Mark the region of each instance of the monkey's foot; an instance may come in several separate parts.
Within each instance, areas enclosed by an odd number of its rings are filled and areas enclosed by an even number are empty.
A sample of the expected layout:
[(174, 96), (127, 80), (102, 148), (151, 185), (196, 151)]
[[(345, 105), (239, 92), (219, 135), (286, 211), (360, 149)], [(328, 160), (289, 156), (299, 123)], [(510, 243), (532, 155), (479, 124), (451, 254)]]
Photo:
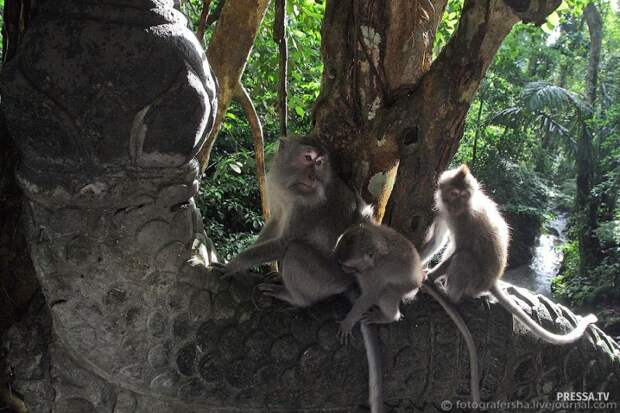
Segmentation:
[(344, 345), (348, 345), (351, 341), (353, 336), (352, 332), (353, 324), (346, 319), (339, 322), (339, 328), (337, 333), (341, 344)]
[(275, 298), (279, 300), (284, 301), (292, 305), (296, 305), (293, 299), (289, 293), (283, 285), (270, 283), (261, 283), (256, 286), (257, 290), (267, 296)]
[(279, 271), (272, 271), (265, 275), (264, 280), (269, 282), (270, 283), (282, 283), (282, 277)]
[(446, 275), (442, 275), (438, 277), (433, 281), (433, 282), (436, 287), (437, 288), (441, 290), (444, 294), (447, 294), (447, 286), (446, 288), (447, 277)]

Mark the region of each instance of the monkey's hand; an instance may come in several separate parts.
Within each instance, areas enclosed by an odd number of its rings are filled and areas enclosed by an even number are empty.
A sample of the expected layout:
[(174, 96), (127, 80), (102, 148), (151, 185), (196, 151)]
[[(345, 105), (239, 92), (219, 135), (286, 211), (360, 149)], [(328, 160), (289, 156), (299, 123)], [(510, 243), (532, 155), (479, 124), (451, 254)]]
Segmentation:
[(210, 266), (217, 271), (222, 273), (220, 277), (223, 279), (228, 279), (232, 278), (237, 274), (243, 269), (238, 265), (236, 265), (234, 261), (230, 261), (232, 262), (226, 264), (218, 263), (212, 263)]
[(339, 322), (339, 326), (338, 335), (341, 344), (345, 345), (349, 344), (353, 336), (352, 331), (354, 324), (349, 320), (345, 318), (345, 319)]
[(422, 280), (423, 282), (427, 280), (428, 279), (429, 269), (426, 267), (422, 269), (422, 275), (423, 279)]

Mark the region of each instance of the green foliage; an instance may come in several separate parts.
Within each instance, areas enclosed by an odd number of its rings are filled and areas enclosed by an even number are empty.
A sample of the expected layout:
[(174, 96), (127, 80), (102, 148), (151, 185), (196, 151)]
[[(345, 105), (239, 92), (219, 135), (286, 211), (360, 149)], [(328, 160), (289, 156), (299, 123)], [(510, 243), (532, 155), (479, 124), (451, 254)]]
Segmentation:
[(542, 220), (547, 213), (548, 185), (539, 177), (537, 173), (523, 165), (516, 164), (498, 157), (489, 159), (475, 170), (476, 174), (494, 200), (499, 203), (504, 211), (534, 216)]
[[(618, 285), (620, 256), (618, 238), (620, 167), (620, 20), (618, 13), (610, 10), (608, 1), (598, 2), (605, 18), (605, 26), (598, 102), (592, 109), (584, 100), (589, 48), (589, 38), (582, 19), (583, 9), (589, 0), (566, 0), (541, 28), (526, 24), (517, 24), (503, 43), (468, 113), (463, 137), (454, 161), (468, 163), (493, 197), (506, 213), (534, 218), (522, 222), (541, 222), (549, 217), (551, 207), (555, 211), (570, 211), (576, 191), (575, 180), (574, 142), (582, 129), (587, 128), (595, 138), (595, 185), (591, 195), (599, 204), (599, 228), (595, 231), (605, 248), (602, 264), (586, 274), (579, 274), (579, 253), (574, 226), (571, 231), (571, 240), (565, 247), (566, 256), (561, 275), (554, 283), (555, 293), (573, 305), (587, 305), (595, 299), (617, 301), (616, 295), (605, 292)], [(232, 104), (211, 157), (211, 163), (203, 180), (198, 201), (213, 240), (223, 258), (229, 258), (253, 240), (262, 223), (249, 126), (241, 109)], [(303, 133), (311, 128), (309, 110), (319, 93), (323, 68), (320, 53), (320, 28), (325, 6), (325, 1), (303, 0), (288, 0), (289, 79), (289, 128), (291, 133)], [(242, 81), (252, 96), (265, 131), (268, 153), (272, 152), (278, 133), (276, 95), (278, 57), (277, 46), (272, 38), (273, 2), (260, 29)], [(463, 0), (449, 0), (434, 40), (433, 51), (436, 57), (457, 28), (463, 5)], [(190, 27), (195, 29), (203, 0), (184, 0), (182, 9), (190, 18)], [(209, 27), (205, 35), (205, 45), (209, 41), (213, 27)], [(214, 1), (210, 8), (212, 12), (219, 2)]]
[(582, 305), (586, 297), (590, 296), (593, 290), (589, 279), (581, 277), (579, 273), (579, 255), (578, 244), (575, 240), (567, 243), (562, 247), (564, 256), (562, 265), (561, 274), (552, 281), (552, 290), (556, 297), (566, 302), (570, 302), (575, 305)]
[(498, 112), (492, 117), (491, 122), (500, 125), (517, 130), (521, 130), (525, 128), (533, 128), (539, 132), (543, 138), (552, 139), (559, 138), (572, 155), (575, 150), (575, 144), (578, 134), (586, 132), (590, 134), (586, 119), (592, 112), (592, 108), (579, 94), (555, 85), (542, 81), (526, 83), (516, 105), (509, 107)]
[(209, 171), (209, 178), (203, 181), (197, 199), (197, 203), (200, 207), (210, 237), (214, 242), (216, 249), (222, 258), (230, 259), (248, 245), (254, 239), (247, 232), (257, 232), (263, 224), (263, 219), (256, 207), (260, 202), (258, 195), (258, 186), (255, 178), (253, 153), (243, 150), (233, 155), (223, 157), (216, 163), (212, 165), (214, 171)]
[(563, 249), (564, 259), (560, 275), (553, 280), (552, 286), (555, 296), (577, 308), (584, 309), (600, 308), (607, 303), (617, 303), (620, 299), (620, 249), (617, 245), (613, 248), (606, 250), (606, 255), (600, 264), (588, 274), (580, 274), (579, 269), (579, 251), (577, 241), (566, 243)]
[(445, 11), (436, 33), (433, 48), (434, 55), (438, 55), (456, 29), (457, 28), (463, 5), (463, 0), (448, 0)]
[[(201, 210), (210, 236), (222, 258), (229, 259), (253, 241), (262, 225), (259, 194), (257, 185), (251, 132), (245, 115), (239, 106), (233, 102), (227, 113), (215, 146), (211, 154), (210, 164), (202, 181), (197, 204)], [(311, 0), (288, 0), (288, 18), (287, 35), (289, 50), (289, 133), (304, 133), (310, 130), (310, 114), (308, 110), (319, 94), (322, 65), (320, 54), (320, 28), (325, 6), (323, 2)], [(272, 30), (274, 19), (274, 3), (273, 1), (260, 28), (242, 80), (252, 98), (263, 125), (266, 144), (267, 160), (273, 151), (279, 134), (277, 108), (278, 48), (272, 37)], [(182, 10), (189, 18), (191, 27), (195, 30), (202, 7), (202, 0), (190, 0), (183, 3)], [(205, 46), (209, 41), (214, 27), (210, 26), (205, 34)], [(212, 2), (211, 11), (215, 10), (216, 2)]]

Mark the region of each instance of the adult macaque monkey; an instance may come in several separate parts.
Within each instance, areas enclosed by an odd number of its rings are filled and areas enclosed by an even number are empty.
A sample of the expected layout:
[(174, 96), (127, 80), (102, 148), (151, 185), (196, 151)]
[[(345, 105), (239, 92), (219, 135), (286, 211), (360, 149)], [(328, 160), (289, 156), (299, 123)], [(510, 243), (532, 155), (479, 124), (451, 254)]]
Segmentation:
[(426, 264), (447, 240), (447, 244), (440, 263), (427, 273), (430, 280), (445, 276), (445, 285), (448, 296), (454, 303), (458, 303), (465, 297), (476, 297), (488, 292), (538, 337), (553, 344), (564, 344), (574, 342), (582, 336), (589, 324), (596, 322), (597, 318), (591, 314), (581, 319), (573, 331), (565, 335), (554, 334), (544, 329), (529, 317), (499, 286), (499, 281), (506, 267), (509, 239), (509, 228), (499, 212), (496, 204), (484, 193), (466, 165), (446, 171), (440, 176), (435, 197), (436, 207), (438, 211), (433, 227), (433, 235), (422, 252), (422, 263)]
[[(271, 216), (261, 231), (256, 242), (226, 265), (225, 278), (253, 266), (276, 260), (280, 261), (283, 285), (268, 283), (259, 284), (258, 289), (265, 294), (287, 302), (294, 306), (305, 307), (334, 295), (345, 292), (354, 286), (354, 279), (342, 271), (334, 258), (333, 249), (339, 237), (350, 225), (361, 220), (371, 220), (372, 210), (365, 205), (358, 194), (354, 193), (333, 171), (327, 152), (321, 144), (310, 136), (281, 138), (279, 149), (271, 164), (267, 177), (267, 192)], [(383, 412), (382, 376), (376, 331), (365, 327), (362, 330), (367, 353), (369, 370), (369, 399), (372, 413)]]
[(361, 292), (347, 316), (340, 324), (339, 335), (342, 341), (348, 341), (353, 327), (360, 320), (365, 324), (388, 323), (397, 321), (402, 317), (398, 307), (402, 301), (411, 301), (420, 289), (435, 298), (443, 307), (463, 335), (470, 355), (472, 401), (480, 402), (479, 384), (480, 380), (477, 351), (471, 332), (459, 314), (445, 298), (432, 284), (423, 283), (425, 278), (417, 251), (411, 242), (395, 230), (386, 226), (369, 223), (362, 223), (351, 227), (339, 238), (335, 251), (336, 259), (346, 273), (354, 274)]
[(271, 215), (259, 235), (255, 243), (227, 264), (224, 277), (228, 277), (253, 266), (276, 260), (280, 261), (283, 285), (273, 284), (260, 284), (259, 288), (264, 294), (287, 302), (295, 306), (304, 307), (345, 291), (351, 287), (353, 280), (341, 271), (333, 256), (333, 249), (338, 238), (347, 227), (353, 223), (359, 213), (358, 200), (355, 194), (332, 170), (327, 152), (320, 143), (310, 136), (281, 138), (278, 151), (272, 162), (266, 179), (268, 199)]

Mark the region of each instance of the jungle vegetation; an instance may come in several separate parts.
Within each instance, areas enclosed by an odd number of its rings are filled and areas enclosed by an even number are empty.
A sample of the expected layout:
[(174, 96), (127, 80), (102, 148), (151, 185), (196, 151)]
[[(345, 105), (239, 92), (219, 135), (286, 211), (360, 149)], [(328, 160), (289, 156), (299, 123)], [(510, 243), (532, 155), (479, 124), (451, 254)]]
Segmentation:
[[(569, 241), (563, 245), (564, 259), (560, 274), (553, 282), (553, 297), (580, 311), (597, 311), (612, 335), (620, 335), (620, 209), (618, 202), (620, 176), (620, 10), (616, 1), (566, 1), (539, 26), (522, 23), (515, 25), (502, 44), (487, 72), (468, 111), (462, 138), (451, 164), (467, 163), (506, 213), (512, 217), (513, 234), (534, 228), (536, 233), (547, 231), (545, 223), (559, 213), (569, 213)], [(226, 113), (202, 182), (199, 203), (209, 232), (222, 258), (229, 259), (253, 241), (263, 222), (250, 124), (241, 106), (234, 100)], [(288, 133), (306, 133), (312, 130), (312, 106), (320, 94), (323, 65), (321, 58), (321, 29), (326, 3), (316, 0), (289, 0), (286, 7), (288, 51)], [(278, 109), (278, 43), (274, 40), (275, 4), (267, 8), (242, 77), (242, 82), (254, 103), (263, 127), (267, 161), (274, 151), (281, 130)], [(463, 5), (463, 1), (449, 0), (438, 28), (433, 46), (433, 57), (438, 55), (456, 28)], [(181, 9), (188, 17), (193, 28), (198, 32), (204, 5), (201, 0), (181, 1)], [(588, 14), (600, 15), (600, 56), (592, 63), (593, 34)], [(207, 25), (203, 42), (208, 49), (216, 22)], [(210, 4), (210, 15), (217, 14), (222, 2)]]
[[(411, 37), (404, 23), (395, 38), (412, 39), (412, 50), (394, 54), (402, 44), (382, 45), (380, 35), (369, 30), (365, 22), (383, 24), (394, 17), (364, 2), (330, 2), (323, 0), (246, 0), (228, 3), (223, 0), (183, 0), (175, 2), (203, 43), (216, 74), (221, 72), (220, 122), (202, 155), (204, 174), (198, 200), (208, 233), (222, 259), (229, 259), (252, 242), (264, 222), (257, 170), (263, 169), (263, 161), (255, 149), (257, 131), (262, 128), (266, 161), (275, 152), (279, 135), (313, 132), (336, 137), (342, 144), (337, 156), (343, 165), (365, 157), (371, 167), (357, 176), (354, 168), (342, 171), (347, 178), (368, 183), (371, 174), (383, 170), (387, 182), (378, 194), (364, 194), (379, 203), (382, 221), (405, 232), (410, 239), (419, 241), (430, 221), (433, 175), (415, 175), (414, 165), (427, 156), (419, 147), (412, 156), (370, 148), (365, 144), (384, 132), (393, 141), (401, 139), (408, 145), (423, 140), (442, 143), (441, 164), (445, 166), (467, 163), (505, 213), (513, 229), (513, 259), (519, 263), (529, 258), (528, 251), (538, 233), (548, 230), (545, 224), (558, 213), (569, 213), (570, 223), (561, 272), (553, 283), (554, 297), (580, 312), (596, 311), (610, 334), (620, 336), (620, 206), (618, 202), (620, 179), (620, 14), (618, 0), (574, 0), (541, 2), (549, 7), (540, 15), (524, 17), (532, 23), (512, 22), (501, 27), (499, 38), (485, 31), (488, 25), (502, 26), (502, 21), (480, 21), (481, 2), (457, 0), (427, 2), (436, 8), (411, 8), (419, 28)], [(31, 267), (16, 225), (19, 210), (15, 184), (10, 179), (1, 181), (0, 306), (8, 308), (0, 319), (3, 329), (23, 308), (33, 287), (22, 281)], [(12, 57), (37, 2), (29, 0), (1, 1), (3, 62)], [(339, 96), (356, 98), (369, 117), (351, 126), (346, 121), (360, 117), (356, 109), (343, 114), (338, 110)], [(424, 98), (434, 97), (426, 106), (438, 105), (457, 121), (428, 125)], [(399, 78), (401, 67), (389, 68), (408, 52), (420, 69), (408, 78)], [(8, 171), (15, 166), (15, 154), (4, 133), (1, 140), (1, 169)], [(469, 58), (464, 32), (472, 27), (479, 31), (480, 50)], [(338, 43), (355, 29), (361, 34), (353, 51)], [(358, 62), (351, 79), (341, 63), (346, 60)], [(424, 206), (424, 212), (411, 218), (414, 203)], [(393, 163), (400, 157), (399, 177), (394, 180)], [(331, 75), (345, 78), (341, 84), (328, 83)], [(363, 71), (376, 57), (382, 65)], [(374, 42), (381, 56), (368, 55)], [(505, 0), (505, 4), (516, 8), (519, 2)], [(401, 125), (399, 130), (388, 130), (391, 124)], [(248, 116), (254, 107), (257, 117)], [(378, 121), (372, 123), (376, 108)]]

